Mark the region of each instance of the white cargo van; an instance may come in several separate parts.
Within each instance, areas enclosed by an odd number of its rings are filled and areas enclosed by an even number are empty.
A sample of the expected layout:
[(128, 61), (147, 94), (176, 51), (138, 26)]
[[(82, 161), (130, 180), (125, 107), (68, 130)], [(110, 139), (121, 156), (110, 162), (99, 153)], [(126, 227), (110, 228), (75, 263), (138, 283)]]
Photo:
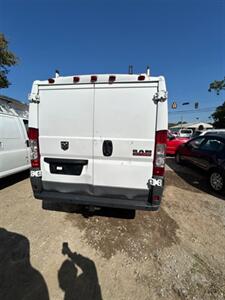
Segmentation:
[(0, 179), (7, 176), (30, 168), (29, 146), (27, 132), (25, 127), (28, 120), (22, 118), (18, 115), (14, 109), (0, 103)]
[(99, 206), (151, 210), (158, 210), (161, 201), (164, 181), (164, 172), (168, 117), (167, 94), (164, 77), (151, 77), (147, 74), (135, 75), (105, 75), (101, 74), (51, 78), (45, 81), (34, 81), (30, 96), (29, 133), (31, 152), (31, 183), (35, 197), (44, 201), (54, 201), (90, 206)]

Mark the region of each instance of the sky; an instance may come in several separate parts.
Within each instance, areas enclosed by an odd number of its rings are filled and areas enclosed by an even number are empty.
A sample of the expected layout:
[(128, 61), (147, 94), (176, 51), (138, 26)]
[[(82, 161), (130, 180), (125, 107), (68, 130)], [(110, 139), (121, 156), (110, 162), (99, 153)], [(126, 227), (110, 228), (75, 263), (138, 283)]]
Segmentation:
[[(0, 93), (28, 103), (27, 98), (34, 80), (44, 80), (54, 76), (55, 69), (59, 69), (62, 76), (68, 76), (77, 74), (120, 73), (127, 73), (128, 65), (132, 64), (136, 73), (143, 73), (149, 64), (152, 76), (165, 76), (169, 97), (169, 122), (176, 122), (181, 120), (190, 122), (198, 121), (209, 121), (209, 117), (216, 107), (225, 101), (225, 90), (218, 95), (214, 91), (208, 92), (209, 83), (215, 80), (222, 80), (225, 75), (225, 0), (103, 0), (0, 0), (0, 32), (4, 33), (9, 42), (9, 47), (19, 58), (19, 64), (10, 70), (9, 77), (11, 84), (8, 89), (1, 89)], [(171, 105), (175, 100), (178, 109), (172, 110)], [(194, 109), (194, 102), (199, 102), (199, 110)], [(185, 106), (181, 104), (185, 102), (190, 102)]]

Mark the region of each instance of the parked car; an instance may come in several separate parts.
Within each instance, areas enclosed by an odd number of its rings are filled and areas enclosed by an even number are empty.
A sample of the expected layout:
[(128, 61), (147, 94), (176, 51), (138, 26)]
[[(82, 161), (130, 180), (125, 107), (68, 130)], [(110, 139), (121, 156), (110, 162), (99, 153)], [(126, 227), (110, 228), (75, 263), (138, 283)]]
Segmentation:
[(7, 108), (7, 106), (0, 105), (0, 179), (7, 176), (30, 168), (30, 152), (26, 127), (29, 121), (18, 116), (18, 115), (13, 109)]
[(193, 134), (193, 130), (191, 129), (180, 129), (178, 135), (180, 137), (186, 137), (190, 138)]
[(185, 161), (189, 162), (203, 170), (207, 174), (209, 179), (209, 183), (212, 189), (217, 192), (221, 192), (224, 191), (225, 183), (225, 136), (221, 135), (204, 135), (192, 139), (186, 143), (179, 146), (176, 152), (175, 159), (178, 164), (180, 164)]
[(182, 137), (177, 137), (172, 134), (169, 132), (168, 131), (167, 140), (167, 149), (166, 154), (169, 155), (175, 155), (176, 152), (179, 145), (184, 143), (188, 141), (189, 139), (190, 138)]
[(220, 135), (221, 134), (225, 135), (225, 129), (209, 129), (204, 131), (199, 135), (203, 136), (201, 135), (209, 135), (216, 134)]
[(197, 130), (193, 133), (192, 138), (199, 136), (208, 135), (216, 134), (220, 135), (221, 134), (225, 135), (225, 129), (209, 129), (207, 130), (202, 130), (204, 131)]
[(204, 132), (201, 130), (195, 130), (191, 137), (192, 138), (194, 138), (199, 136)]

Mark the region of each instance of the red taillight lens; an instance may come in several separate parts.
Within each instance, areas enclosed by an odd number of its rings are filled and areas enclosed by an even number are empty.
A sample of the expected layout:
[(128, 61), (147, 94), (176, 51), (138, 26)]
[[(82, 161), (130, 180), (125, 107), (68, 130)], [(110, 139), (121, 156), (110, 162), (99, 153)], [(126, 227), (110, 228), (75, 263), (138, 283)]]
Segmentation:
[(29, 128), (28, 132), (29, 140), (30, 150), (31, 160), (31, 164), (32, 168), (40, 168), (40, 158), (39, 147), (39, 143), (38, 139), (39, 135), (38, 129), (34, 128)]
[(158, 176), (162, 176), (164, 175), (165, 167), (166, 148), (167, 138), (167, 130), (156, 131), (155, 145), (154, 164), (153, 171), (153, 175)]

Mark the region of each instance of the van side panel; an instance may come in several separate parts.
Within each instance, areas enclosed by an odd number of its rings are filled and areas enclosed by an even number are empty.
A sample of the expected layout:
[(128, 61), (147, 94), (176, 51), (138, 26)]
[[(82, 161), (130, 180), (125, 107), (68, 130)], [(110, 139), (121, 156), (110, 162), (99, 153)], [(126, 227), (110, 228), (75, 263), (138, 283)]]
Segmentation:
[[(157, 91), (157, 84), (138, 84), (119, 84), (112, 87), (104, 85), (96, 85), (95, 92), (94, 119), (94, 185), (103, 187), (106, 186), (114, 188), (127, 188), (139, 190), (148, 190), (147, 182), (152, 176), (155, 139), (156, 121), (156, 105), (153, 100), (153, 96)], [(111, 156), (104, 156), (103, 149), (104, 141), (112, 141), (113, 150)], [(141, 155), (144, 153), (149, 156)]]
[(21, 125), (18, 117), (7, 115), (0, 114), (0, 143), (1, 141), (0, 150), (0, 178), (23, 170), (28, 169), (30, 165), (28, 149), (26, 143), (27, 138), (25, 136), (25, 132)]
[[(39, 140), (41, 161), (42, 179), (44, 181), (71, 183), (76, 183), (93, 184), (93, 98), (94, 92), (92, 87), (84, 85), (76, 88), (64, 87), (63, 86), (59, 89), (40, 87), (39, 120)], [(65, 160), (69, 159), (70, 161), (87, 160), (87, 164), (83, 166), (82, 171), (80, 175), (56, 174), (51, 171), (51, 166), (48, 160), (49, 158), (53, 160), (53, 158)], [(57, 167), (57, 160), (56, 164), (52, 164), (52, 167), (60, 169), (62, 165), (59, 163)], [(68, 149), (63, 149), (62, 143), (68, 143)]]

